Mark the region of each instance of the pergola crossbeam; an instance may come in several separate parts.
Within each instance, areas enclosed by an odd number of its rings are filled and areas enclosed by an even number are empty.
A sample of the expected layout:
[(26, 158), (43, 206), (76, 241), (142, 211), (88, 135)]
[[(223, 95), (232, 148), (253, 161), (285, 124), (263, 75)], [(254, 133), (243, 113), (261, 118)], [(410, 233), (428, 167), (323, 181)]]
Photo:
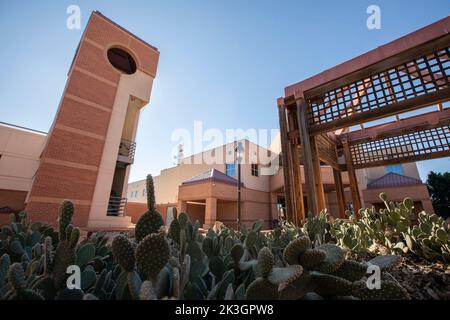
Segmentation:
[[(354, 168), (358, 169), (377, 166), (383, 166), (391, 164), (396, 164), (450, 156), (450, 118), (436, 124), (425, 124), (421, 126), (411, 127), (404, 126), (402, 130), (387, 131), (378, 138), (372, 139), (368, 138), (355, 142), (349, 143), (349, 147)], [(384, 130), (388, 130), (385, 126)]]
[[(450, 109), (444, 107), (444, 103), (450, 101), (450, 16), (433, 24), (307, 79), (285, 88), (285, 97), (278, 100), (284, 107), (279, 119), (286, 119), (289, 125), (281, 128), (285, 143), (282, 152), (296, 153), (287, 157), (285, 176), (290, 184), (290, 195), (285, 196), (298, 207), (300, 199), (294, 182), (299, 175), (299, 152), (304, 169), (308, 211), (316, 214), (326, 205), (321, 178), (321, 162), (333, 167), (340, 218), (344, 216), (346, 207), (341, 175), (344, 170), (348, 172), (353, 209), (357, 212), (364, 204), (356, 173), (357, 169), (450, 156)], [(403, 119), (398, 115), (437, 104), (437, 111)], [(395, 116), (396, 121), (366, 128), (365, 123), (385, 118)], [(360, 126), (360, 130), (350, 132), (352, 126)]]

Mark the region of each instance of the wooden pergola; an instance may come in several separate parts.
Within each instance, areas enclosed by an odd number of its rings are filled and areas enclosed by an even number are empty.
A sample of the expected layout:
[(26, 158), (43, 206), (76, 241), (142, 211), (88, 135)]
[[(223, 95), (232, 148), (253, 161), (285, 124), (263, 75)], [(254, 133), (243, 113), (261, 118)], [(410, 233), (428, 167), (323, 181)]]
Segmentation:
[[(450, 52), (450, 16), (430, 25), (291, 86), (285, 87), (285, 97), (278, 100), (286, 206), (288, 220), (297, 223), (306, 216), (299, 166), (304, 165), (306, 195), (309, 212), (316, 214), (325, 208), (325, 198), (320, 167), (322, 163), (333, 167), (340, 216), (344, 217), (346, 206), (341, 174), (346, 171), (349, 177), (353, 208), (356, 213), (363, 205), (355, 169), (389, 165), (450, 156), (450, 109), (442, 105), (450, 99)], [(402, 113), (435, 105), (437, 110), (407, 118), (399, 118)], [(396, 120), (366, 128), (364, 124), (371, 121), (394, 116)]]

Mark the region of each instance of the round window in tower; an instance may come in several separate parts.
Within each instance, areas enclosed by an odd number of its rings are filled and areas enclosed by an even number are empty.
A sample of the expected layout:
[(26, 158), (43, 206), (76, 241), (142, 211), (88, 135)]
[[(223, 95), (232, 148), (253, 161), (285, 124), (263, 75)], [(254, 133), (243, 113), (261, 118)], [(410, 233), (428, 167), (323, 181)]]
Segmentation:
[(127, 52), (124, 50), (120, 48), (114, 47), (115, 48), (110, 48), (107, 52), (107, 56), (109, 61), (113, 67), (126, 74), (134, 74), (136, 71), (136, 63), (132, 56)]

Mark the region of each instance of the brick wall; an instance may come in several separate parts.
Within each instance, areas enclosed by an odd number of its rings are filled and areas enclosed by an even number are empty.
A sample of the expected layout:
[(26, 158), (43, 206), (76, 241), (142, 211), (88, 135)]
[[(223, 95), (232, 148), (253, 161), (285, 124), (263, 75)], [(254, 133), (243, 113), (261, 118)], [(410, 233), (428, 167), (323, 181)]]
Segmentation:
[[(4, 189), (0, 189), (0, 208), (7, 207), (11, 209), (15, 212), (19, 212), (24, 210), (25, 206), (24, 204), (27, 193), (26, 191), (8, 190)], [(0, 226), (9, 223), (9, 213), (0, 213)]]
[[(98, 12), (94, 12), (91, 16), (72, 64), (66, 86), (56, 116), (55, 121), (48, 135), (46, 144), (41, 159), (41, 163), (36, 173), (26, 208), (32, 220), (41, 220), (56, 224), (59, 203), (66, 199), (73, 201), (76, 208), (73, 221), (77, 226), (86, 227), (88, 222), (90, 209), (99, 169), (104, 150), (104, 145), (118, 85), (122, 74), (107, 61), (107, 50), (113, 46), (120, 46), (129, 50), (136, 60), (137, 68), (151, 75), (155, 75), (159, 54), (157, 50), (131, 34)], [(137, 217), (141, 214), (136, 207), (130, 204), (129, 209), (132, 215)]]
[[(132, 224), (133, 223), (137, 223), (137, 222), (141, 216), (143, 214), (148, 210), (147, 208), (147, 204), (145, 203), (131, 202), (127, 202), (126, 206), (125, 207), (125, 215), (131, 217)], [(177, 206), (173, 204), (159, 204), (161, 205), (157, 205), (157, 210), (162, 216), (164, 220), (165, 221), (166, 221), (167, 209), (168, 207), (173, 206)]]

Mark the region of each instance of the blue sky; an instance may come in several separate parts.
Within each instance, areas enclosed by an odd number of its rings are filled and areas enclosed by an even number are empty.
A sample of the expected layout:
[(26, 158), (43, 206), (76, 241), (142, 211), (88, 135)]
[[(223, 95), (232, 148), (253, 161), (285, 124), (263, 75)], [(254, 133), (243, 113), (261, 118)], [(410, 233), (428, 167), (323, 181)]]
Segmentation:
[[(289, 85), (447, 16), (450, 12), (449, 0), (385, 1), (374, 0), (330, 1), (265, 1), (261, 0), (225, 1), (119, 1), (115, 0), (77, 1), (12, 1), (0, 0), (0, 29), (3, 45), (0, 51), (0, 121), (11, 123), (45, 131), (49, 129), (63, 91), (72, 58), (91, 11), (98, 10), (130, 31), (158, 48), (161, 53), (157, 77), (155, 81), (150, 103), (142, 112), (138, 131), (136, 160), (129, 181), (141, 179), (148, 173), (158, 174), (160, 170), (173, 165), (172, 150), (177, 144), (171, 140), (171, 133), (180, 127), (193, 131), (194, 121), (201, 120), (204, 128), (231, 129), (235, 128), (276, 129), (278, 125), (276, 98), (282, 95), (284, 87)], [(82, 15), (82, 30), (66, 29), (66, 8), (72, 4), (79, 5)], [(419, 169), (423, 180), (430, 170), (445, 171), (450, 170), (450, 158), (419, 162)], [(367, 8), (371, 3), (381, 7), (381, 30), (370, 30), (366, 28)]]

